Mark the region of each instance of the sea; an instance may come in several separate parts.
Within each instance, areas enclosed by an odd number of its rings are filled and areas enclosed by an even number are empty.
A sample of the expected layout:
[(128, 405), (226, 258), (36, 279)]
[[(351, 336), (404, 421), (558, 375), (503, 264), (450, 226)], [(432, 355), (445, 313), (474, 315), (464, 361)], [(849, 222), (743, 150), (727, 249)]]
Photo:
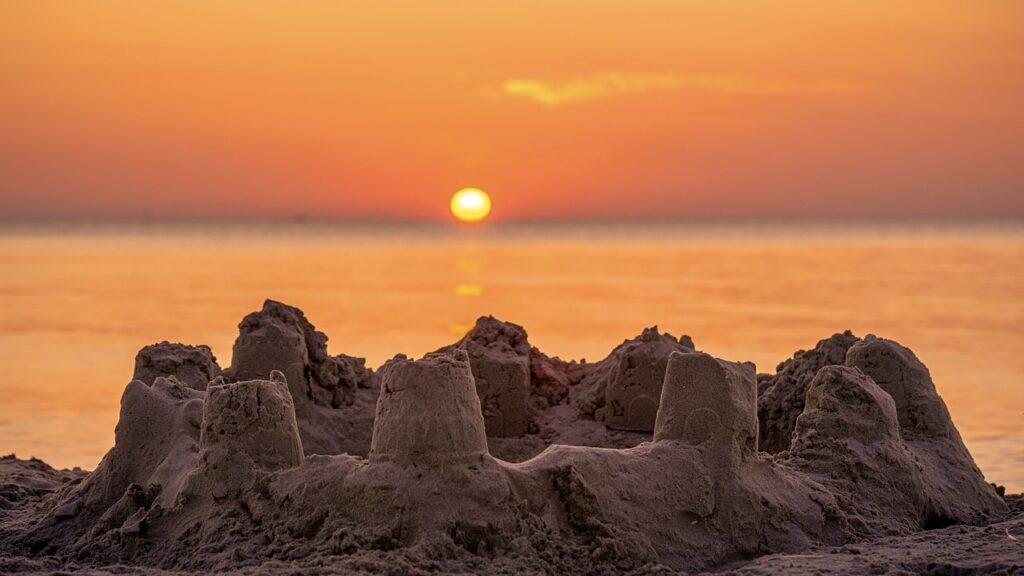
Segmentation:
[(6, 222), (0, 231), (0, 453), (40, 458), (55, 466), (93, 468), (112, 444), (122, 390), (131, 378), (137, 349), (163, 340), (210, 345), (222, 366), (229, 366), (238, 322), (269, 298), (297, 306), (329, 337), (329, 352), (363, 356), (374, 367), (399, 352), (415, 357), (457, 340), (484, 314), (525, 326), (531, 343), (550, 355), (599, 361), (615, 346), (652, 325), (673, 335), (690, 334), (698, 348), (724, 359), (756, 362), (759, 372), (774, 372), (778, 363), (844, 329), (894, 339), (913, 350), (927, 366), (967, 445), (988, 480), (1024, 492), (1024, 222), (1015, 220), (847, 222), (805, 221), (699, 221), (498, 223), (472, 227), (432, 223), (310, 222)]

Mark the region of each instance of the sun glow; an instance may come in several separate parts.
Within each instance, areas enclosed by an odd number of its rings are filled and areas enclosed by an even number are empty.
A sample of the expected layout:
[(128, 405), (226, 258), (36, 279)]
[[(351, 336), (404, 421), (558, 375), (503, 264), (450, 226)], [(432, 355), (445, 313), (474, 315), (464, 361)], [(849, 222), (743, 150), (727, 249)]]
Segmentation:
[(488, 195), (482, 190), (475, 188), (464, 188), (455, 193), (452, 198), (450, 206), (452, 214), (459, 220), (463, 222), (479, 222), (486, 218), (489, 214), (491, 210), (491, 201)]

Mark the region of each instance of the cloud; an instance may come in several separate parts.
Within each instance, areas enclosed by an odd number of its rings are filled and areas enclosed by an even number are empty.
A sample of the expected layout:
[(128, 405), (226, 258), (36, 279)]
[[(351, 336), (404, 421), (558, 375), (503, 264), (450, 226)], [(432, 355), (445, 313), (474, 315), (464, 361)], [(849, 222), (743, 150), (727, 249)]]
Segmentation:
[(545, 106), (554, 106), (631, 94), (642, 94), (657, 91), (691, 89), (726, 94), (773, 95), (800, 94), (849, 94), (863, 91), (862, 87), (853, 83), (831, 82), (795, 83), (762, 81), (737, 77), (669, 74), (641, 74), (603, 73), (558, 83), (554, 83), (536, 79), (511, 79), (503, 83), (499, 90), (485, 89), (483, 94), (488, 97), (523, 98)]
[(637, 94), (679, 87), (679, 77), (671, 75), (658, 75), (634, 74), (628, 75), (611, 73), (576, 79), (560, 84), (554, 84), (532, 79), (515, 79), (506, 81), (502, 87), (502, 92), (508, 96), (527, 98), (541, 104), (551, 106), (580, 101), (598, 99), (623, 94)]

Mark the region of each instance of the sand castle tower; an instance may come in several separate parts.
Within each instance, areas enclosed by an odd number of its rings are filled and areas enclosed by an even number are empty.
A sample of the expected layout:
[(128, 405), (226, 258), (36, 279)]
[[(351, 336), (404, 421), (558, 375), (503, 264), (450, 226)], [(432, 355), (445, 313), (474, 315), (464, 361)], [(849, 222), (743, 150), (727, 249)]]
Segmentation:
[(723, 361), (704, 353), (673, 352), (669, 357), (654, 432), (654, 441), (676, 440), (693, 445), (708, 445), (712, 460), (708, 463), (713, 467), (724, 467), (757, 450), (757, 406), (754, 364)]
[(605, 395), (606, 407), (603, 419), (608, 428), (633, 431), (650, 432), (654, 430), (656, 417), (669, 355), (675, 352), (692, 352), (694, 348), (693, 342), (686, 336), (676, 339), (670, 335), (658, 333), (658, 327), (654, 326), (643, 331), (641, 335), (632, 341), (625, 343), (613, 352), (614, 363), (610, 373)]
[(200, 464), (202, 472), (210, 482), (213, 495), (218, 498), (232, 494), (246, 481), (253, 470), (275, 471), (300, 465), (304, 457), (292, 400), (285, 377), (280, 371), (272, 371), (269, 380), (256, 380), (226, 383), (221, 379), (211, 382), (206, 392), (202, 430), (200, 440)]
[(432, 353), (417, 361), (398, 357), (385, 365), (369, 455), (370, 461), (433, 466), (478, 461), (488, 453), (484, 422), (467, 353), (459, 348), (448, 352)]
[(531, 421), (530, 394), (531, 379), (530, 362), (530, 348), (525, 330), (520, 326), (488, 317), (480, 317), (474, 326), (456, 346), (467, 352), (488, 435), (502, 437), (522, 436), (528, 433)]
[(158, 377), (173, 377), (190, 388), (198, 390), (205, 390), (209, 382), (222, 373), (209, 347), (203, 345), (193, 346), (165, 341), (144, 347), (137, 353), (133, 380), (140, 380), (151, 386)]
[[(295, 327), (282, 322), (265, 321), (257, 327), (241, 331), (233, 347), (232, 373), (233, 379), (242, 380), (265, 378), (274, 370), (282, 372), (293, 390), (293, 397), (303, 398), (307, 396), (306, 370), (309, 360), (306, 344), (302, 333)], [(247, 317), (250, 323), (255, 323)]]

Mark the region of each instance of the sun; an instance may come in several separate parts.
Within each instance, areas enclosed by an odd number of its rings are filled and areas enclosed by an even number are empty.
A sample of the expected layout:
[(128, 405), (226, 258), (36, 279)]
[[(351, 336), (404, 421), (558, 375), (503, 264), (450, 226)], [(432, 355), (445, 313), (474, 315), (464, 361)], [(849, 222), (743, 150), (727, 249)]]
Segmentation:
[(469, 223), (480, 222), (488, 216), (491, 210), (491, 201), (489, 196), (483, 191), (477, 188), (464, 188), (455, 193), (451, 200), (450, 206), (452, 214), (460, 221)]

